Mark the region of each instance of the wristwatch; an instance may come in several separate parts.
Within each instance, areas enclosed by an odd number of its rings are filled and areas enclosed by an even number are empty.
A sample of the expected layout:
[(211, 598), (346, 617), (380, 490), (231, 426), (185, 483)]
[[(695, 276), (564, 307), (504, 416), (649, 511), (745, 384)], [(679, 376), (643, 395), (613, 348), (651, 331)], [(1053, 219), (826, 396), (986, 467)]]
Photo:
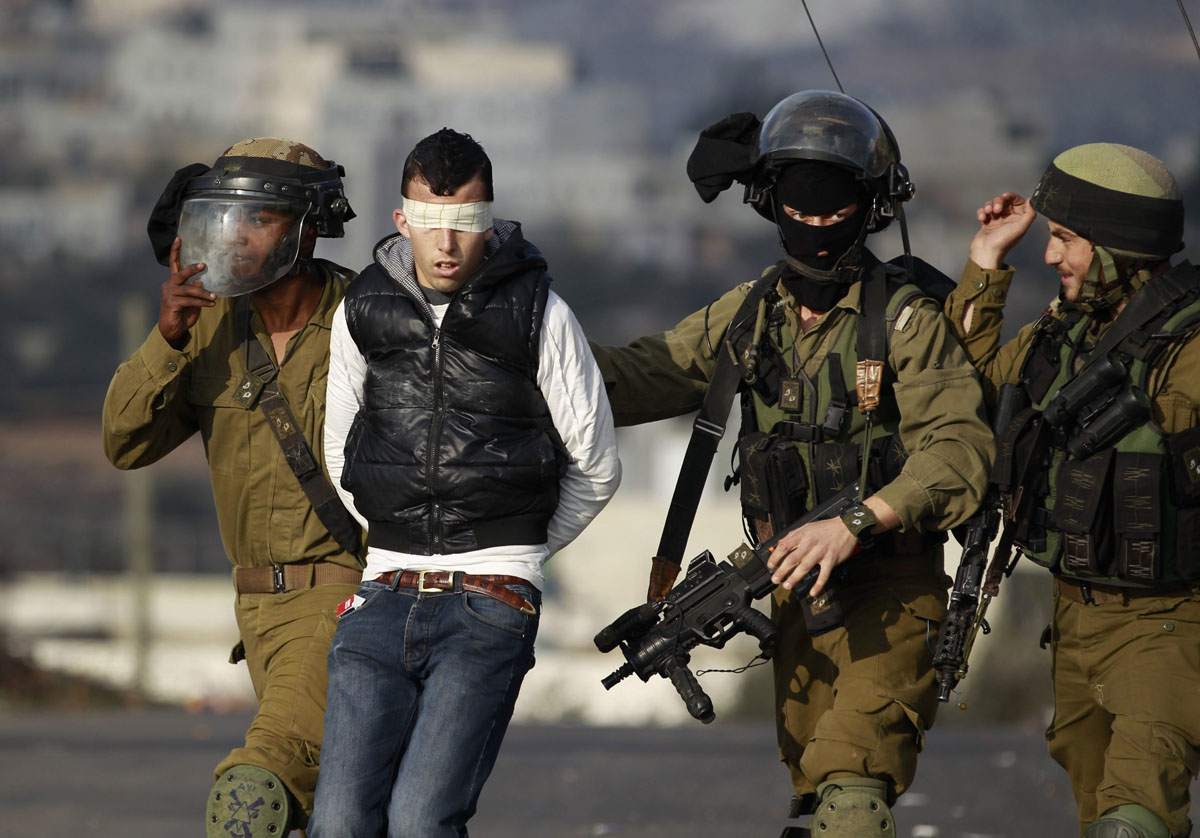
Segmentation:
[(871, 531), (878, 522), (874, 513), (864, 504), (860, 502), (848, 508), (840, 517), (845, 526), (864, 548), (870, 546), (873, 542), (874, 538)]

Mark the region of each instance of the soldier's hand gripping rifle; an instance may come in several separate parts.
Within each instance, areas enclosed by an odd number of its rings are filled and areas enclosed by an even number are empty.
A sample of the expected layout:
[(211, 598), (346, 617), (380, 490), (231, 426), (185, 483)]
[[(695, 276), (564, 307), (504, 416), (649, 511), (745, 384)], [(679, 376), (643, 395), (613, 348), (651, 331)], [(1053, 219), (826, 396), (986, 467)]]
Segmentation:
[[(967, 671), (969, 656), (978, 632), (990, 633), (985, 617), (990, 600), (997, 594), (1001, 576), (1011, 575), (1013, 547), (1027, 530), (1043, 497), (1034, 488), (1034, 476), (1048, 468), (1051, 445), (1057, 438), (1072, 456), (1082, 459), (1117, 440), (1149, 415), (1149, 400), (1139, 388), (1120, 388), (1126, 379), (1126, 367), (1115, 353), (1089, 363), (1055, 395), (1040, 414), (1024, 404), (1024, 388), (1008, 383), (1000, 388), (995, 425), (1002, 449), (984, 501), (976, 515), (966, 524), (962, 557), (934, 653), (933, 665), (939, 677), (938, 698), (945, 703)], [(985, 580), (988, 550), (1003, 522), (1003, 530)], [(1019, 465), (1004, 475), (998, 465), (1006, 458)], [(1023, 434), (1004, 434), (1016, 422), (1027, 429)]]
[[(633, 673), (646, 682), (656, 674), (671, 680), (693, 717), (707, 724), (715, 718), (711, 701), (689, 669), (690, 651), (699, 644), (721, 649), (729, 639), (743, 631), (758, 639), (762, 658), (770, 658), (779, 634), (774, 622), (751, 606), (752, 601), (767, 596), (775, 587), (766, 564), (771, 548), (786, 534), (810, 522), (839, 515), (858, 500), (859, 484), (855, 481), (799, 519), (790, 528), (753, 549), (743, 544), (730, 555), (730, 562), (717, 563), (708, 550), (691, 560), (684, 579), (669, 591), (662, 601), (650, 602), (627, 611), (598, 633), (593, 641), (602, 653), (620, 647), (627, 662), (601, 682), (608, 690)], [(817, 579), (820, 567), (813, 567), (793, 589), (793, 595), (804, 597)]]

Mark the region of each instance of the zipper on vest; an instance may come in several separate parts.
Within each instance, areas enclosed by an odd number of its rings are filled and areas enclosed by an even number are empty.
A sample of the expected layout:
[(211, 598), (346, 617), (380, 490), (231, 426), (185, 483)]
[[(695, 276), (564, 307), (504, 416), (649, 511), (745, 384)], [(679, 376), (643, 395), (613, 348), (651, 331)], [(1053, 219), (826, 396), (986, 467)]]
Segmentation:
[[(427, 454), (427, 484), (431, 492), (434, 492), (434, 482), (444, 404), (441, 335), (441, 327), (435, 327), (432, 342), (433, 357), (432, 366), (434, 409), (430, 427)], [(431, 537), (430, 546), (431, 554), (439, 554), (441, 545), (441, 506), (435, 492), (431, 508)]]

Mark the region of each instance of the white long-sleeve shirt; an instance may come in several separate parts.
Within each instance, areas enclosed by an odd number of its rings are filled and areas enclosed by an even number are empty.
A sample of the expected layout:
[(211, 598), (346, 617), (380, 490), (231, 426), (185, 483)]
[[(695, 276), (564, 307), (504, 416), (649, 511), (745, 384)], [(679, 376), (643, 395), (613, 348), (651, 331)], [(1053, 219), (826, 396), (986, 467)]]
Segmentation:
[[(619, 485), (621, 471), (611, 410), (600, 373), (582, 330), (567, 304), (550, 290), (540, 335), (537, 382), (571, 460), (561, 481), (559, 505), (548, 526), (548, 543), (535, 545), (508, 545), (450, 554), (419, 555), (369, 547), (363, 579), (368, 580), (391, 570), (459, 570), (473, 574), (502, 574), (522, 577), (540, 589), (544, 581), (543, 565), (550, 556), (570, 543), (605, 506)], [(348, 508), (365, 527), (369, 524), (355, 508), (352, 495), (341, 486), (345, 441), (354, 417), (363, 404), (367, 364), (350, 335), (343, 308), (340, 304), (332, 323), (323, 452), (331, 481)], [(435, 325), (439, 325), (448, 305), (433, 306)]]

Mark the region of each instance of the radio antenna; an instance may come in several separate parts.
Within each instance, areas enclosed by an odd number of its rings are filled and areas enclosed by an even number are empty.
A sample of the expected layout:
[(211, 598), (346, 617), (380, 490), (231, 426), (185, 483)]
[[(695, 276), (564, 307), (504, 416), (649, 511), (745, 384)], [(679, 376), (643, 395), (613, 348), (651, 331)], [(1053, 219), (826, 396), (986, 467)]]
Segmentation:
[(1182, 0), (1176, 0), (1187, 29), (1197, 53), (1199, 59), (1200, 57), (1200, 42), (1197, 41), (1197, 37), (1193, 28), (1187, 12)]
[(836, 72), (807, 5), (807, 0), (801, 0), (803, 6), (815, 36), (840, 92), (845, 93), (845, 91)]

